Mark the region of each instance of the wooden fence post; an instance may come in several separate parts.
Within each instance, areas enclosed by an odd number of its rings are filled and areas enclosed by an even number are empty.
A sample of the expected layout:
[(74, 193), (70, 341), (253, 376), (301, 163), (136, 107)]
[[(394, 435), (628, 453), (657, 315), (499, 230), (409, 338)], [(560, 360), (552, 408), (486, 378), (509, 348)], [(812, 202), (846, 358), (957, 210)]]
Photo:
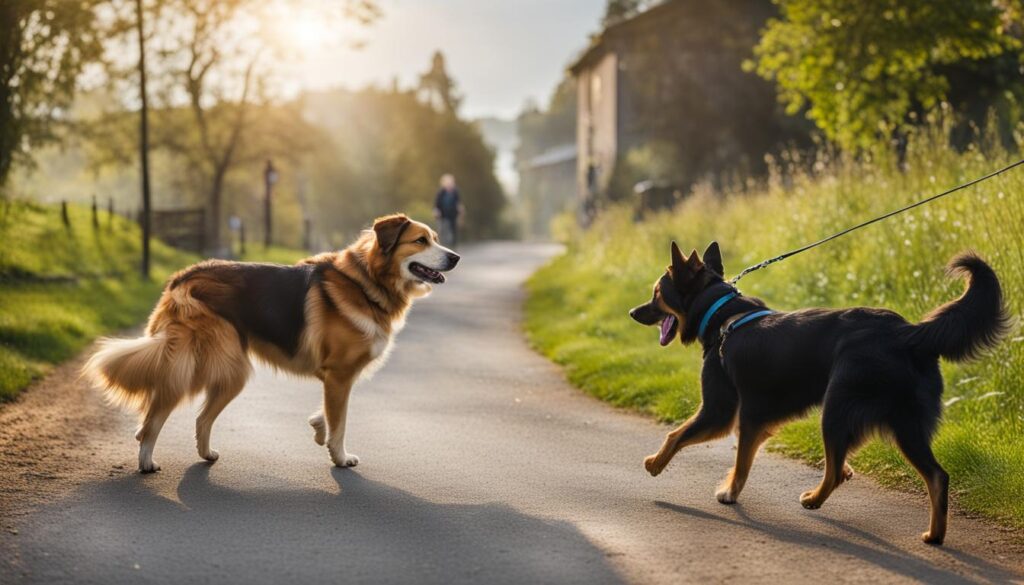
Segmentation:
[(66, 200), (61, 200), (61, 218), (66, 230), (70, 231), (71, 227), (70, 221), (68, 213), (67, 202)]

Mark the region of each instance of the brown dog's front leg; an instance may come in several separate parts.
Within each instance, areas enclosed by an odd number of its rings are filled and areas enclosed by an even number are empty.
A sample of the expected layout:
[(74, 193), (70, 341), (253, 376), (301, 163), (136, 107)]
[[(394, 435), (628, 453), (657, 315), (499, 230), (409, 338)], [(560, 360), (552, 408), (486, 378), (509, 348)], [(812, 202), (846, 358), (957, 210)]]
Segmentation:
[(328, 428), (327, 445), (331, 458), (335, 465), (339, 467), (355, 467), (359, 462), (358, 456), (347, 452), (345, 446), (345, 436), (348, 404), (354, 380), (351, 374), (335, 370), (329, 370), (324, 378), (324, 416)]

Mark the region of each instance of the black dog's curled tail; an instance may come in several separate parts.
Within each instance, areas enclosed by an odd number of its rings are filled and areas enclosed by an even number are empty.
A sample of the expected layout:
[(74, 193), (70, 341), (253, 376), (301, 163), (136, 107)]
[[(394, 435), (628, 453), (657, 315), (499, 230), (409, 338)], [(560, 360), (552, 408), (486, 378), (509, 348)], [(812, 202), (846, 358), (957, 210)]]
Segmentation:
[(966, 278), (967, 288), (960, 297), (933, 310), (919, 324), (910, 326), (904, 339), (918, 354), (928, 356), (940, 356), (953, 361), (966, 361), (975, 358), (984, 351), (993, 347), (1009, 332), (1012, 322), (1005, 306), (999, 280), (992, 268), (976, 253), (969, 251), (958, 254), (948, 265), (949, 276)]

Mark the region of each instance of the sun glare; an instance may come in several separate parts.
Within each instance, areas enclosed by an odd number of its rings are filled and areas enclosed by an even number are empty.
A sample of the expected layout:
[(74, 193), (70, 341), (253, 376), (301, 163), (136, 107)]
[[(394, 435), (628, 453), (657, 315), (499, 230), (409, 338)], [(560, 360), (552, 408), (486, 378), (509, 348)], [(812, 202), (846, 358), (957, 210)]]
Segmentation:
[(303, 57), (309, 57), (326, 46), (331, 39), (331, 34), (323, 20), (308, 12), (302, 12), (295, 14), (289, 15), (284, 23), (284, 40), (288, 46), (295, 50)]

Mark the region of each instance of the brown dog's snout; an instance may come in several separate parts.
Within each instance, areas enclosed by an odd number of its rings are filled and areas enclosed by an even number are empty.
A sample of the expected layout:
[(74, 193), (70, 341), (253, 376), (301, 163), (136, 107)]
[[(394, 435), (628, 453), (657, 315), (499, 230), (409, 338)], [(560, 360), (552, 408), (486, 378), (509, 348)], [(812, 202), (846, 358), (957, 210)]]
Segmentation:
[(451, 252), (447, 253), (447, 269), (450, 270), (454, 268), (458, 263), (461, 258), (458, 254)]

